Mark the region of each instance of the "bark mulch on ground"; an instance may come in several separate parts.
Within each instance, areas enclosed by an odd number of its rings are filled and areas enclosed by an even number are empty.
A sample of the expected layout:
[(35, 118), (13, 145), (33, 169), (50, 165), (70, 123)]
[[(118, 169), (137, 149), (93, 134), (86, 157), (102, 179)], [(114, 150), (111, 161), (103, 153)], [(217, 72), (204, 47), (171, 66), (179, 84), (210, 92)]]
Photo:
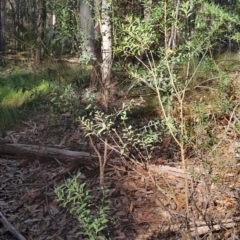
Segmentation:
[[(110, 209), (108, 213), (109, 226), (103, 233), (107, 239), (130, 239), (134, 240), (169, 239), (237, 239), (239, 235), (239, 202), (240, 196), (238, 192), (240, 188), (239, 165), (229, 161), (228, 172), (217, 172), (219, 168), (211, 168), (211, 175), (216, 178), (209, 179), (210, 174), (197, 159), (191, 159), (187, 175), (181, 167), (181, 163), (175, 160), (159, 158), (147, 165), (139, 163), (126, 165), (120, 158), (115, 157), (109, 161), (105, 173), (106, 187), (109, 191)], [(100, 194), (99, 181), (99, 173), (97, 165), (98, 159), (89, 159), (89, 164), (82, 165), (80, 162), (72, 160), (60, 161), (56, 158), (48, 159), (25, 159), (21, 154), (12, 156), (2, 154), (0, 160), (0, 172), (1, 176), (0, 183), (0, 211), (7, 220), (28, 240), (67, 239), (71, 240), (83, 238), (77, 234), (83, 229), (74, 216), (70, 214), (58, 204), (55, 199), (54, 188), (62, 183), (68, 178), (81, 172), (82, 176), (81, 181), (86, 183), (86, 189), (90, 190), (92, 201), (98, 203)], [(31, 144), (71, 150), (93, 152), (85, 141), (77, 125), (69, 122), (68, 118), (60, 119), (57, 125), (48, 124), (47, 119), (39, 118), (34, 122), (24, 122), (21, 130), (7, 133), (7, 136), (19, 143)], [(0, 224), (0, 239), (15, 239), (4, 226)], [(186, 183), (188, 192), (188, 208), (186, 208)], [(90, 161), (96, 161), (95, 165)]]

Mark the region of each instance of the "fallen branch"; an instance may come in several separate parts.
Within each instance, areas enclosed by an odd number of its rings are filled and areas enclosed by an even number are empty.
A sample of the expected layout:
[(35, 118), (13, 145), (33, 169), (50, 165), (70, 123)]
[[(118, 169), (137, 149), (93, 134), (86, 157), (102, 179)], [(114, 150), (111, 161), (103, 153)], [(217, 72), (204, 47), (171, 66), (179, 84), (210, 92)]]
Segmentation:
[(185, 178), (186, 176), (188, 180), (191, 180), (191, 176), (190, 175), (185, 173), (184, 170), (174, 167), (172, 167), (164, 165), (157, 166), (155, 165), (149, 165), (148, 168), (148, 170), (161, 176), (161, 175), (165, 173), (166, 174), (172, 175), (176, 177)]
[(9, 231), (16, 239), (21, 240), (26, 240), (26, 238), (21, 234), (19, 232), (5, 217), (0, 211), (0, 222), (3, 224), (7, 231)]
[(12, 142), (10, 138), (9, 137), (5, 138), (0, 137), (0, 144), (11, 143)]
[(193, 228), (190, 229), (191, 233), (191, 236), (202, 235), (207, 233), (210, 232), (212, 233), (218, 231), (222, 229), (224, 229), (224, 230), (232, 228), (238, 225), (237, 223), (231, 222), (232, 223), (228, 222), (230, 223), (222, 223), (220, 226), (219, 224), (213, 225), (211, 229), (207, 225), (199, 227)]
[(201, 235), (205, 234), (209, 232), (213, 232), (211, 233), (218, 231), (222, 229), (226, 230), (234, 227), (239, 226), (239, 224), (240, 218), (236, 218), (234, 219), (227, 219), (222, 221), (221, 220), (219, 224), (213, 224), (211, 227), (211, 229), (203, 220), (202, 222), (198, 221), (194, 224), (196, 224), (196, 227), (190, 227), (191, 235), (193, 236), (197, 235), (195, 234)]
[[(188, 233), (193, 237), (197, 236), (201, 236), (208, 233), (212, 233), (216, 232), (220, 230), (225, 230), (230, 229), (236, 227), (240, 225), (240, 218), (235, 218), (233, 219), (228, 219), (221, 221), (219, 221), (219, 223), (214, 224), (210, 227), (203, 221), (196, 221), (195, 223), (191, 223), (189, 224), (189, 228), (181, 227), (181, 226), (177, 224), (171, 225), (170, 230), (175, 232), (184, 231)], [(169, 230), (169, 226), (165, 228), (160, 229), (162, 230), (160, 231), (167, 231)]]
[(84, 151), (72, 151), (68, 150), (49, 147), (40, 146), (36, 145), (30, 145), (24, 144), (12, 143), (10, 144), (0, 144), (0, 153), (11, 154), (11, 155), (16, 154), (20, 157), (33, 157), (36, 159), (52, 159), (56, 158), (60, 161), (67, 162), (74, 160), (80, 161), (80, 163), (85, 164), (92, 164), (96, 165), (98, 161), (86, 161), (86, 159), (92, 158), (96, 158), (96, 156)]

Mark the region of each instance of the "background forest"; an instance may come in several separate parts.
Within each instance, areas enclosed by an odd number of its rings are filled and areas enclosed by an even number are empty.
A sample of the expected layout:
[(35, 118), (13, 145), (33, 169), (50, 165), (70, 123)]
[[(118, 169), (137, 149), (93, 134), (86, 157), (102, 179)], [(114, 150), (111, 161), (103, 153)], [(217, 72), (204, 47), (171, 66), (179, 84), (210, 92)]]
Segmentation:
[(240, 0), (192, 0), (188, 1), (172, 0), (158, 1), (152, 0), (0, 0), (0, 127), (0, 164), (3, 168), (0, 173), (4, 182), (0, 196), (1, 233), (5, 239), (92, 239), (240, 239), (239, 219), (240, 102)]

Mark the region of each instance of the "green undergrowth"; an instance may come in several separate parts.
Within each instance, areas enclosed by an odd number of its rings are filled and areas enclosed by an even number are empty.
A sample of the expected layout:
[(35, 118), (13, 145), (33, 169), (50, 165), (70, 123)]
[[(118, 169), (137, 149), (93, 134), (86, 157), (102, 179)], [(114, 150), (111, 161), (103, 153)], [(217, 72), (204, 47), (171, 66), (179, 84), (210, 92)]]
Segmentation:
[(19, 110), (13, 107), (1, 107), (0, 110), (0, 131), (3, 130), (7, 129), (8, 127), (16, 124), (18, 120), (19, 116)]
[(17, 124), (18, 120), (25, 116), (23, 116), (24, 109), (32, 104), (37, 98), (39, 102), (42, 96), (42, 98), (52, 89), (52, 84), (45, 80), (40, 78), (36, 81), (31, 81), (31, 74), (23, 73), (19, 73), (15, 74), (12, 74), (4, 77), (0, 77), (0, 126), (1, 130), (7, 129), (14, 124)]
[(227, 52), (223, 54), (219, 54), (216, 58), (215, 61), (217, 65), (219, 68), (228, 72), (235, 71), (239, 71), (240, 59), (240, 57), (239, 52), (233, 52), (227, 51)]
[(102, 232), (107, 228), (109, 220), (108, 219), (109, 204), (110, 204), (108, 192), (106, 189), (102, 188), (100, 189), (101, 193), (100, 197), (95, 205), (94, 203), (94, 199), (90, 192), (86, 187), (86, 183), (80, 181), (84, 178), (79, 174), (74, 176), (61, 185), (57, 187), (55, 187), (54, 191), (56, 195), (56, 199), (59, 204), (65, 208), (67, 208), (69, 212), (75, 216), (81, 227), (81, 232), (77, 233), (84, 238), (82, 239), (97, 240), (106, 240)]
[(54, 63), (44, 63), (38, 67), (34, 66), (30, 68), (19, 66), (10, 66), (1, 69), (0, 80), (0, 130), (5, 130), (17, 125), (20, 120), (38, 113), (52, 111), (57, 114), (61, 114), (71, 109), (73, 113), (76, 104), (79, 108), (79, 104), (77, 96), (83, 85), (89, 82), (89, 74), (90, 72), (87, 66), (69, 65)]

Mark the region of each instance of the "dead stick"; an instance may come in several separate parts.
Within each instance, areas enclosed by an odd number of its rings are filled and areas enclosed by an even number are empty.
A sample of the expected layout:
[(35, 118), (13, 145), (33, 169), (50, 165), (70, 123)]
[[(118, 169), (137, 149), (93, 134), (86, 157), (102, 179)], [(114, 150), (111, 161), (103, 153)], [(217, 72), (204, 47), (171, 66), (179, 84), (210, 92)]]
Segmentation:
[(26, 238), (18, 232), (18, 231), (4, 216), (0, 211), (0, 221), (4, 226), (7, 230), (8, 231), (17, 239), (20, 240), (26, 240)]

